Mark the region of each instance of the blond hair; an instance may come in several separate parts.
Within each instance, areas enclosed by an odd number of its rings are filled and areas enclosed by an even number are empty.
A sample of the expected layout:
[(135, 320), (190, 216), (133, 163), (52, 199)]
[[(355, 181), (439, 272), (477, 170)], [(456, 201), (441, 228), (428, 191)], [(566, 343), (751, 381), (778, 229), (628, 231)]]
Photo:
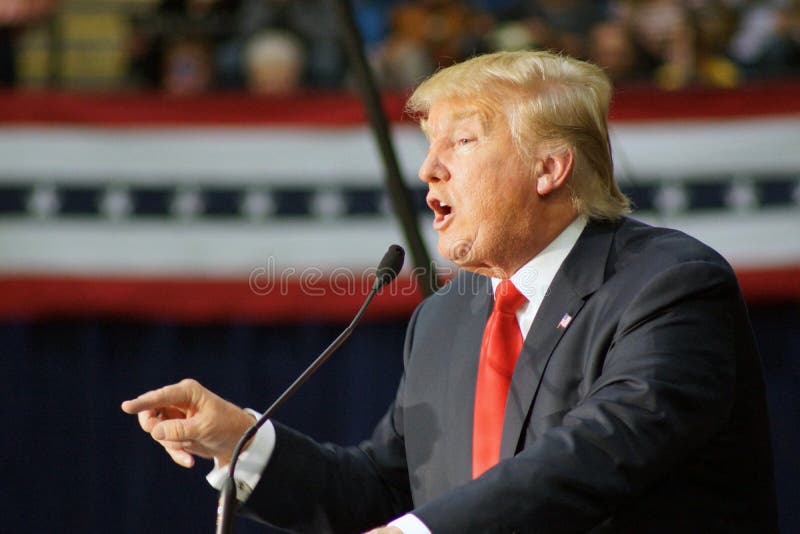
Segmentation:
[(519, 51), (515, 52), (500, 52), (479, 56), (439, 71), (418, 86), (407, 102), (407, 111), (423, 120), (435, 102), (447, 99), (463, 99), (490, 113), (502, 113), (507, 120), (516, 149), (526, 162), (533, 163), (535, 146), (543, 146), (555, 150), (570, 148), (574, 154), (573, 173), (568, 183), (573, 203), (579, 212), (592, 218), (615, 220), (629, 211), (629, 201), (619, 189), (613, 177), (613, 165), (607, 127), (607, 116), (612, 90), (609, 80), (599, 67), (562, 55), (541, 51)]

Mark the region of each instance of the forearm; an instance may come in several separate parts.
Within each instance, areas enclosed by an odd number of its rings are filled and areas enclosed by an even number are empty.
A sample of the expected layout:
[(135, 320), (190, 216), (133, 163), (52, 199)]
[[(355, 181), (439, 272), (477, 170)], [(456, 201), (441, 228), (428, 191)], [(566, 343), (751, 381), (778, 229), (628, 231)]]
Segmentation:
[(276, 447), (260, 481), (243, 507), (243, 513), (276, 526), (297, 532), (362, 532), (401, 515), (411, 507), (406, 487), (392, 487), (380, 473), (369, 453), (360, 448), (318, 444), (309, 438), (276, 423)]

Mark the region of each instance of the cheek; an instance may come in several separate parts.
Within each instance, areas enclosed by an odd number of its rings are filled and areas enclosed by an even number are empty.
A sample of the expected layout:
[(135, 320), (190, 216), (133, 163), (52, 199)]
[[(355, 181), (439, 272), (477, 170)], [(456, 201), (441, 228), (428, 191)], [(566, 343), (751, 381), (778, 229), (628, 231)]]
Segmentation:
[(474, 214), (473, 224), (485, 224), (502, 217), (509, 202), (516, 193), (508, 184), (501, 179), (494, 179), (488, 176), (477, 182), (470, 192), (470, 198), (471, 208)]

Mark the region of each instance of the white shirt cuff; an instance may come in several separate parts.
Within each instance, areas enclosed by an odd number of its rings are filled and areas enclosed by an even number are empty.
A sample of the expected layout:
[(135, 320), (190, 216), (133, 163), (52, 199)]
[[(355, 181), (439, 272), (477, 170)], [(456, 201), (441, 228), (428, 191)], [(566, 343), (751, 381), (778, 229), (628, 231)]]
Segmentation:
[(412, 514), (406, 514), (396, 519), (389, 523), (389, 526), (393, 526), (398, 528), (405, 534), (432, 534), (425, 524), (418, 518)]
[[(274, 449), (276, 439), (274, 427), (269, 419), (257, 432), (247, 449), (240, 454), (236, 467), (234, 475), (237, 491), (237, 500), (243, 503), (247, 500), (259, 481), (262, 473), (268, 462)], [(214, 468), (206, 477), (209, 484), (219, 491), (228, 473), (229, 466), (220, 467), (215, 457), (214, 462)], [(248, 408), (246, 411), (258, 419), (260, 414)]]

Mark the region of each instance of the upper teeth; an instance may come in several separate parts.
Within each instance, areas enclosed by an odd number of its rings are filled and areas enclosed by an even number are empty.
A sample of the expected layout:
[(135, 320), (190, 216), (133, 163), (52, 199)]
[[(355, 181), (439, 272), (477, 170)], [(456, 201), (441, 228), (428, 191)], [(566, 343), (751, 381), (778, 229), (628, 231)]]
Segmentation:
[(443, 207), (450, 207), (449, 205), (443, 202), (440, 202), (440, 206)]

